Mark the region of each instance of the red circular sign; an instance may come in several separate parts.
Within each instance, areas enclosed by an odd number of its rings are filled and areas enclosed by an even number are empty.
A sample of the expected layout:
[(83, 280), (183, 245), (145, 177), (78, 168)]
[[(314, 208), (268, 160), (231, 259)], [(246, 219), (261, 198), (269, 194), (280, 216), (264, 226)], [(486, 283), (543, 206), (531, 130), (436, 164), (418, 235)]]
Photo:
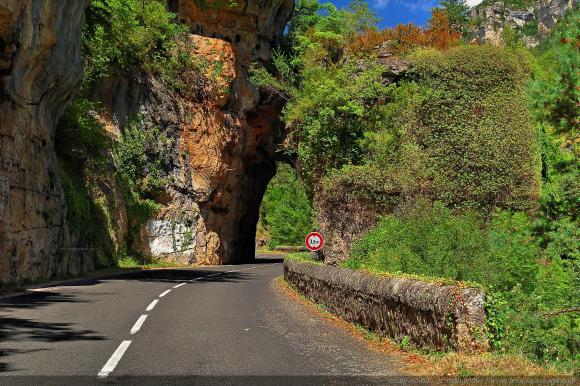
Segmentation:
[(322, 235), (320, 233), (316, 232), (310, 232), (312, 233), (308, 234), (305, 240), (306, 247), (311, 251), (315, 251), (314, 252), (319, 250), (323, 247), (324, 243), (324, 239)]

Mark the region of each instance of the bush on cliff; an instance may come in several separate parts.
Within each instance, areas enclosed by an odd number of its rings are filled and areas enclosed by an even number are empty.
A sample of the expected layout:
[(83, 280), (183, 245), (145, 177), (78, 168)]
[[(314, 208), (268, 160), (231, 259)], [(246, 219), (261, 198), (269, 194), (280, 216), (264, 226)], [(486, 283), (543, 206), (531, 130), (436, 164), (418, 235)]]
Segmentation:
[(486, 228), (482, 227), (481, 216), (474, 213), (455, 214), (441, 203), (436, 203), (432, 206), (426, 202), (422, 202), (403, 216), (388, 215), (384, 217), (376, 228), (368, 232), (361, 240), (356, 243), (350, 258), (344, 265), (353, 268), (368, 268), (388, 272), (400, 272), (447, 278), (463, 281), (474, 281), (495, 289), (505, 291), (519, 285), (528, 293), (533, 287), (533, 282), (537, 269), (538, 248), (533, 244), (528, 231), (529, 221), (525, 215), (518, 214), (496, 213)]
[(431, 167), (436, 170), (432, 181), (434, 198), (454, 207), (471, 208), (489, 211), (496, 207), (528, 211), (535, 209), (540, 192), (540, 152), (537, 135), (527, 103), (524, 88), (531, 72), (528, 57), (524, 52), (486, 46), (480, 47), (467, 46), (453, 49), (445, 53), (433, 51), (419, 52), (413, 56), (409, 78), (422, 87), (422, 93), (413, 106), (413, 121), (408, 123), (408, 132), (426, 154)]
[(187, 31), (187, 26), (174, 23), (175, 15), (167, 11), (167, 6), (164, 1), (156, 0), (92, 0), (87, 12), (87, 27), (84, 38), (85, 74), (84, 82), (90, 82), (108, 76), (112, 72), (129, 73), (138, 68), (155, 68), (161, 66), (175, 45), (174, 39)]
[[(536, 208), (540, 191), (540, 150), (537, 133), (528, 107), (524, 88), (529, 75), (528, 57), (520, 51), (491, 47), (458, 47), (445, 52), (426, 50), (417, 52), (410, 57), (411, 67), (405, 79), (397, 85), (382, 86), (380, 70), (363, 72), (359, 69), (340, 76), (335, 75), (345, 70), (320, 70), (321, 74), (305, 84), (287, 111), (287, 117), (301, 116), (293, 121), (299, 128), (298, 156), (300, 163), (322, 165), (318, 175), (327, 176), (321, 188), (331, 194), (336, 181), (342, 180), (341, 173), (347, 173), (354, 182), (357, 169), (362, 173), (367, 169), (377, 168), (400, 188), (402, 203), (423, 195), (452, 207), (468, 210), (491, 211), (495, 208), (531, 211)], [(352, 96), (357, 81), (346, 82), (351, 77), (374, 81), (378, 86)], [(359, 188), (354, 183), (351, 187), (354, 195), (373, 185), (382, 186), (384, 178), (374, 173), (379, 180), (373, 181), (372, 173)], [(345, 106), (359, 106), (358, 115), (351, 113)], [(303, 103), (302, 93), (312, 98)]]
[(98, 190), (92, 177), (96, 173), (113, 174), (107, 164), (108, 160), (105, 155), (111, 145), (110, 140), (105, 133), (103, 128), (95, 116), (97, 108), (96, 104), (88, 100), (80, 98), (73, 103), (58, 123), (55, 134), (55, 149), (58, 160), (57, 173), (62, 184), (66, 206), (66, 222), (69, 233), (83, 246), (96, 246), (97, 251), (94, 257), (96, 267), (107, 267), (113, 263), (112, 244), (107, 233), (106, 218), (106, 210), (101, 203), (96, 201), (91, 193)]
[[(530, 58), (523, 50), (489, 47), (453, 47), (460, 40), (449, 24), (448, 10), (436, 10), (427, 29), (400, 26), (392, 30), (378, 31), (372, 26), (372, 13), (359, 6), (349, 11), (330, 8), (327, 15), (316, 13), (325, 6), (308, 3), (309, 7), (301, 8), (290, 24), (289, 39), (292, 45), (288, 59), (292, 66), (279, 74), (298, 73), (271, 80), (291, 95), (283, 116), (291, 128), (299, 166), (309, 194), (333, 185), (332, 179), (340, 179), (340, 170), (345, 167), (352, 178), (360, 166), (382, 169), (405, 190), (400, 196), (403, 201), (414, 200), (416, 195), (426, 195), (449, 206), (487, 211), (499, 208), (530, 211), (536, 208), (540, 190), (540, 152), (536, 132), (526, 98), (525, 87), (531, 72)], [(410, 62), (410, 67), (400, 82), (389, 84), (386, 68), (377, 59), (375, 46), (385, 39), (389, 40), (391, 54), (402, 55)], [(413, 165), (414, 181), (407, 172), (409, 165)], [(425, 50), (436, 46), (439, 50)], [(289, 86), (284, 79), (292, 79)]]

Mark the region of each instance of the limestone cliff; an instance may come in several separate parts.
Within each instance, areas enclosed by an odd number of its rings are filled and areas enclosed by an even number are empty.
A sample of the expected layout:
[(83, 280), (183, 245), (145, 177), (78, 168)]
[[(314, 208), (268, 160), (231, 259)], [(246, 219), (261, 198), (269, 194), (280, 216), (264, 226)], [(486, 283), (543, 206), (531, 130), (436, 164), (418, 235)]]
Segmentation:
[(271, 48), (282, 34), (293, 7), (292, 0), (249, 1), (234, 7), (215, 7), (201, 8), (192, 0), (170, 1), (170, 7), (178, 16), (179, 20), (191, 27), (188, 45), (195, 55), (209, 64), (206, 76), (213, 83), (191, 91), (194, 95), (173, 92), (154, 76), (143, 74), (128, 78), (105, 79), (97, 84), (93, 91), (93, 99), (101, 101), (106, 111), (102, 117), (112, 133), (118, 133), (132, 116), (141, 115), (145, 130), (157, 130), (167, 140), (162, 149), (151, 157), (162, 157), (164, 188), (155, 199), (163, 208), (148, 221), (133, 241), (133, 248), (150, 259), (164, 259), (188, 263), (217, 264), (251, 261), (254, 257), (255, 233), (260, 203), (268, 182), (275, 173), (275, 152), (282, 126), (279, 120), (283, 102), (274, 100), (261, 100), (259, 93), (249, 82), (247, 71), (252, 61), (268, 61), (271, 56)]
[[(151, 142), (145, 151), (160, 166), (164, 185), (154, 198), (162, 209), (127, 240), (127, 229), (135, 225), (128, 221), (124, 199), (115, 177), (112, 163), (84, 172), (83, 187), (102, 211), (94, 221), (104, 233), (103, 239), (112, 254), (126, 244), (148, 257), (209, 264), (233, 263), (253, 260), (255, 231), (260, 202), (269, 180), (275, 173), (275, 152), (282, 126), (278, 118), (283, 102), (268, 98), (263, 99), (248, 80), (247, 67), (254, 61), (268, 61), (277, 38), (282, 34), (293, 7), (293, 0), (249, 1), (233, 7), (208, 4), (202, 8), (192, 1), (168, 1), (180, 21), (192, 27), (186, 46), (207, 65), (204, 77), (213, 81), (190, 86), (189, 93), (177, 92), (156, 75), (148, 72), (112, 75), (99, 81), (83, 96), (101, 104), (97, 117), (113, 138), (120, 135), (130, 120), (139, 116)], [(94, 269), (95, 262), (107, 266), (113, 256), (104, 256), (104, 262), (94, 255), (96, 250), (102, 251), (96, 240), (85, 237), (87, 230), (73, 229), (67, 222), (67, 207), (54, 145), (55, 126), (78, 90), (82, 73), (81, 38), (87, 0), (0, 0), (0, 284), (8, 284), (76, 274)]]
[(477, 25), (474, 29), (475, 40), (480, 43), (487, 43), (498, 45), (501, 43), (501, 37), (503, 30), (507, 27), (512, 28), (520, 32), (525, 44), (529, 47), (535, 46), (545, 37), (567, 10), (578, 4), (579, 0), (538, 0), (526, 2), (528, 5), (515, 8), (510, 6), (506, 1), (485, 2), (471, 10), (471, 19), (477, 21)]
[(73, 258), (65, 246), (64, 216), (65, 212), (63, 193), (57, 174), (53, 140), (56, 123), (73, 96), (79, 84), (82, 72), (80, 44), (86, 0), (0, 0), (0, 283), (18, 282), (46, 277), (80, 272), (91, 268), (92, 260), (81, 257)]

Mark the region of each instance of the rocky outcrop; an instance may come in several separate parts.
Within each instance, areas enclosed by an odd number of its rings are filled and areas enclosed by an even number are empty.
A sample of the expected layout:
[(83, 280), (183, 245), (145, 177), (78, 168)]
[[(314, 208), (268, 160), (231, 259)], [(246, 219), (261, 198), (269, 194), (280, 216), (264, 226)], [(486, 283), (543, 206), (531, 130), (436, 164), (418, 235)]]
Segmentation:
[(471, 18), (480, 22), (478, 26), (474, 29), (475, 40), (480, 43), (488, 43), (499, 46), (502, 42), (502, 34), (505, 28), (511, 28), (519, 31), (523, 38), (525, 44), (529, 47), (535, 46), (545, 37), (567, 10), (578, 4), (580, 0), (538, 0), (540, 1), (530, 2), (530, 6), (519, 9), (511, 9), (505, 5), (504, 1), (497, 1), (490, 5), (483, 5), (474, 7), (471, 11)]
[(249, 1), (234, 7), (200, 7), (196, 1), (170, 1), (180, 21), (191, 27), (188, 46), (196, 56), (207, 63), (206, 84), (190, 90), (190, 95), (171, 91), (154, 76), (142, 76), (133, 78), (109, 79), (99, 82), (93, 91), (93, 99), (101, 101), (106, 108), (102, 118), (111, 133), (119, 133), (130, 117), (140, 114), (145, 130), (159, 130), (158, 135), (166, 139), (163, 149), (152, 156), (161, 158), (165, 188), (155, 199), (163, 208), (143, 226), (135, 243), (135, 249), (151, 259), (163, 259), (189, 263), (212, 264), (236, 263), (253, 260), (255, 252), (255, 233), (260, 203), (268, 183), (275, 173), (276, 148), (281, 139), (282, 124), (278, 118), (284, 104), (279, 100), (263, 98), (249, 82), (247, 70), (252, 61), (268, 61), (271, 57), (271, 48), (284, 29), (294, 3), (287, 0)]
[[(273, 45), (277, 37), (282, 35), (288, 19), (294, 8), (294, 0), (249, 0), (237, 2), (231, 2), (216, 0), (210, 0), (205, 3), (191, 0), (171, 0), (173, 10), (177, 12), (182, 23), (190, 26), (192, 33), (207, 37), (220, 39), (230, 43), (234, 43), (237, 51), (237, 57), (241, 64), (246, 65), (257, 59), (267, 61), (271, 58)], [(206, 6), (199, 6), (203, 3)]]
[(362, 326), (381, 335), (401, 341), (405, 339), (411, 344), (420, 348), (469, 352), (486, 351), (489, 347), (486, 336), (484, 300), (486, 294), (479, 288), (466, 288), (456, 285), (429, 283), (415, 279), (391, 276), (376, 276), (362, 271), (298, 262), (284, 261), (284, 278), (291, 286), (329, 311), (351, 322)]
[(66, 248), (64, 224), (65, 208), (62, 188), (58, 178), (53, 140), (56, 123), (78, 88), (82, 72), (80, 44), (86, 0), (0, 0), (0, 283), (10, 283), (80, 272), (91, 269), (93, 261)]

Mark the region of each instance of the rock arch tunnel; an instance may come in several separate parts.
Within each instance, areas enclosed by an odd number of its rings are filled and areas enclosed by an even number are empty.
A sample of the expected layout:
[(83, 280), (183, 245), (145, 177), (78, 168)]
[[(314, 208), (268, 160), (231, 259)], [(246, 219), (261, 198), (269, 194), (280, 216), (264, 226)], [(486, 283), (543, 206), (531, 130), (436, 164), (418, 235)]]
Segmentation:
[[(145, 253), (155, 257), (163, 256), (185, 261), (209, 264), (226, 264), (253, 261), (255, 253), (255, 236), (260, 204), (268, 183), (275, 173), (276, 149), (283, 138), (283, 126), (280, 119), (284, 101), (262, 96), (250, 83), (247, 70), (254, 61), (268, 62), (271, 58), (272, 48), (281, 36), (294, 7), (294, 0), (246, 1), (227, 8), (200, 7), (194, 0), (177, 0), (170, 2), (171, 9), (178, 15), (178, 19), (190, 27), (196, 51), (210, 62), (220, 61), (223, 65), (221, 90), (226, 90), (204, 106), (192, 107), (188, 118), (180, 122), (180, 146), (181, 160), (177, 163), (182, 171), (180, 182), (169, 188), (171, 201), (156, 219), (150, 221), (142, 245)], [(194, 234), (179, 253), (174, 253), (168, 242), (176, 237), (167, 235), (169, 227), (174, 233), (176, 220), (178, 229)]]

